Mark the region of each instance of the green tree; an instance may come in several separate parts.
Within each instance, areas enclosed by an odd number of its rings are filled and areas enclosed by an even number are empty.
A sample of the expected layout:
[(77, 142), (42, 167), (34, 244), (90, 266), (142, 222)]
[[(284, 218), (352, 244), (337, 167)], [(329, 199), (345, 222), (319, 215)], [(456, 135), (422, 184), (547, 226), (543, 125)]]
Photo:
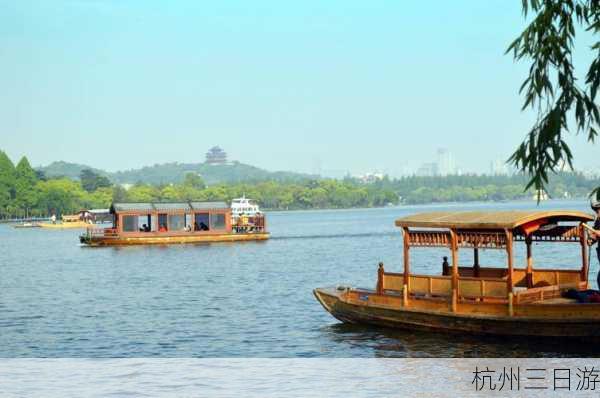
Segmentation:
[(36, 169), (35, 171), (37, 180), (47, 180), (47, 177), (44, 171), (39, 169)]
[(82, 189), (80, 183), (67, 178), (61, 178), (38, 182), (37, 187), (40, 193), (38, 205), (45, 214), (65, 214), (74, 212), (84, 208), (83, 203), (87, 193)]
[(130, 188), (127, 192), (127, 197), (129, 201), (136, 202), (149, 202), (158, 201), (160, 197), (160, 190), (156, 187), (155, 187), (149, 185), (139, 184)]
[[(534, 13), (532, 21), (519, 36), (507, 49), (507, 53), (511, 52), (516, 60), (528, 60), (530, 64), (529, 74), (519, 90), (525, 95), (523, 109), (534, 108), (538, 113), (537, 120), (522, 143), (512, 155), (509, 160), (521, 170), (526, 172), (531, 176), (526, 188), (544, 189), (549, 181), (549, 172), (555, 173), (566, 166), (572, 169), (573, 155), (564, 138), (569, 131), (569, 123), (574, 121), (574, 132), (584, 133), (590, 143), (594, 143), (600, 122), (600, 113), (595, 102), (597, 91), (600, 84), (600, 41), (596, 41), (591, 48), (595, 57), (588, 67), (583, 85), (577, 81), (572, 55), (577, 25), (597, 36), (600, 31), (600, 2), (596, 0), (522, 0), (522, 6), (525, 17), (530, 12)], [(600, 191), (597, 186), (593, 191), (600, 199)]]
[(99, 188), (106, 188), (111, 186), (110, 180), (106, 177), (100, 175), (89, 169), (83, 169), (80, 174), (80, 178), (81, 184), (84, 190), (88, 192), (93, 192)]
[(160, 194), (160, 199), (164, 201), (177, 201), (181, 200), (180, 195), (180, 188), (174, 185), (169, 185), (161, 189)]
[(204, 189), (206, 186), (204, 181), (202, 177), (198, 174), (191, 172), (187, 173), (186, 173), (183, 184), (184, 186), (191, 187), (197, 189)]
[(90, 209), (105, 209), (110, 207), (113, 196), (113, 188), (109, 187), (97, 188), (93, 193), (87, 193), (84, 197), (83, 208)]
[(114, 185), (112, 189), (112, 202), (114, 203), (125, 202), (128, 200), (127, 193), (126, 189), (124, 188), (120, 185)]
[(0, 214), (8, 215), (12, 212), (14, 204), (13, 202), (16, 195), (16, 171), (14, 165), (4, 151), (0, 151)]
[(38, 193), (36, 188), (37, 178), (36, 172), (30, 165), (28, 160), (24, 155), (18, 163), (15, 169), (16, 180), (15, 181), (15, 196), (16, 206), (27, 216), (38, 200)]

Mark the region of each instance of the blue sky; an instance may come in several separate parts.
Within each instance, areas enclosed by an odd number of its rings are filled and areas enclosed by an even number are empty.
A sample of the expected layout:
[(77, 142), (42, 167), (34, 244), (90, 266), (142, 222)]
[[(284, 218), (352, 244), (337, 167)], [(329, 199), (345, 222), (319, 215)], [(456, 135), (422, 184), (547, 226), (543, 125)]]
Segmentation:
[[(490, 160), (507, 158), (526, 133), (535, 115), (520, 111), (522, 101), (517, 92), (527, 70), (526, 64), (516, 64), (503, 52), (524, 26), (519, 0), (429, 2), (389, 1), (222, 1), (80, 0), (0, 1), (0, 146), (15, 160), (26, 153), (34, 166), (64, 159), (110, 170), (124, 169), (165, 162), (198, 162), (211, 145), (221, 145), (233, 159), (269, 169), (358, 173), (377, 170), (395, 175), (415, 168), (433, 158), (438, 147), (450, 149), (459, 166), (466, 171), (488, 171)], [(598, 152), (580, 136), (572, 139), (577, 168), (599, 168)], [(585, 61), (585, 46), (578, 56)]]

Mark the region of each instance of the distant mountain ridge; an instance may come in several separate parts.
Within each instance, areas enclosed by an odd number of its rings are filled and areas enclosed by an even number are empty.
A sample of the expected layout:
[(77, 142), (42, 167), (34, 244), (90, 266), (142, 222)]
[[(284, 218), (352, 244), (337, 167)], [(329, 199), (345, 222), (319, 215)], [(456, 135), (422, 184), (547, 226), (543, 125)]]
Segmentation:
[(82, 169), (90, 169), (96, 173), (108, 177), (113, 183), (124, 184), (134, 184), (140, 182), (150, 184), (165, 184), (182, 182), (186, 173), (191, 172), (200, 174), (206, 183), (210, 185), (221, 183), (233, 183), (272, 180), (279, 181), (296, 181), (319, 178), (319, 176), (301, 173), (282, 171), (269, 171), (253, 166), (237, 162), (231, 162), (226, 164), (180, 163), (176, 162), (147, 166), (137, 169), (109, 172), (80, 164), (61, 161), (55, 161), (49, 165), (37, 168), (50, 177), (58, 177), (62, 176), (78, 180)]
[(63, 161), (55, 161), (50, 164), (46, 166), (39, 167), (35, 168), (44, 172), (47, 177), (66, 177), (77, 180), (79, 178), (81, 171), (85, 169), (89, 169), (98, 174), (103, 175), (109, 177), (109, 173), (102, 170), (98, 169), (85, 165), (76, 163), (72, 163)]

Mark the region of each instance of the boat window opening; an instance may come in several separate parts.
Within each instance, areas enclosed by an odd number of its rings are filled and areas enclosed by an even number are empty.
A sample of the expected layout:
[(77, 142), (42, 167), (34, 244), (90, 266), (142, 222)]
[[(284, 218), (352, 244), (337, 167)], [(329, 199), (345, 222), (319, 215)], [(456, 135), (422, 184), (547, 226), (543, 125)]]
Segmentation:
[(185, 229), (185, 224), (184, 215), (182, 214), (174, 214), (168, 216), (168, 226), (169, 230), (176, 231), (186, 230)]
[(152, 218), (150, 214), (146, 214), (148, 215), (142, 215), (138, 216), (138, 231), (141, 232), (151, 232), (152, 230)]
[(131, 215), (127, 215), (122, 217), (123, 221), (123, 231), (126, 232), (137, 232), (138, 230), (138, 216)]
[(160, 232), (164, 232), (168, 231), (167, 214), (159, 214), (158, 217), (158, 231)]
[(193, 215), (188, 213), (186, 213), (185, 216), (185, 230), (187, 231), (191, 231), (193, 230), (192, 225)]
[(209, 213), (195, 213), (194, 218), (194, 230), (197, 231), (208, 231), (209, 229)]
[(223, 214), (218, 213), (216, 214), (211, 214), (210, 219), (210, 229), (224, 229), (225, 227), (225, 215)]

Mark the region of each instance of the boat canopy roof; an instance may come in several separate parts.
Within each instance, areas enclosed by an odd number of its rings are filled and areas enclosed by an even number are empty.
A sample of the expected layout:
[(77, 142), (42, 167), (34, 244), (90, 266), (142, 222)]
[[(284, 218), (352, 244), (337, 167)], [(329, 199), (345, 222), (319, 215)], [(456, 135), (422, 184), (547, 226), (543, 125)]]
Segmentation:
[(484, 230), (513, 229), (532, 222), (538, 222), (546, 224), (562, 221), (570, 221), (587, 222), (595, 219), (590, 215), (581, 211), (561, 210), (539, 211), (522, 210), (524, 211), (465, 211), (443, 212), (443, 211), (419, 213), (400, 218), (396, 220), (395, 225), (399, 227), (411, 227), (436, 228)]
[(100, 214), (108, 214), (110, 213), (110, 209), (89, 209), (88, 212), (95, 215)]
[(219, 201), (211, 202), (203, 202), (191, 201), (189, 202), (147, 202), (139, 203), (141, 202), (129, 203), (113, 203), (110, 209), (110, 213), (133, 212), (138, 212), (142, 213), (146, 212), (167, 211), (165, 212), (182, 211), (207, 210), (218, 210), (229, 209), (229, 205), (227, 203)]

